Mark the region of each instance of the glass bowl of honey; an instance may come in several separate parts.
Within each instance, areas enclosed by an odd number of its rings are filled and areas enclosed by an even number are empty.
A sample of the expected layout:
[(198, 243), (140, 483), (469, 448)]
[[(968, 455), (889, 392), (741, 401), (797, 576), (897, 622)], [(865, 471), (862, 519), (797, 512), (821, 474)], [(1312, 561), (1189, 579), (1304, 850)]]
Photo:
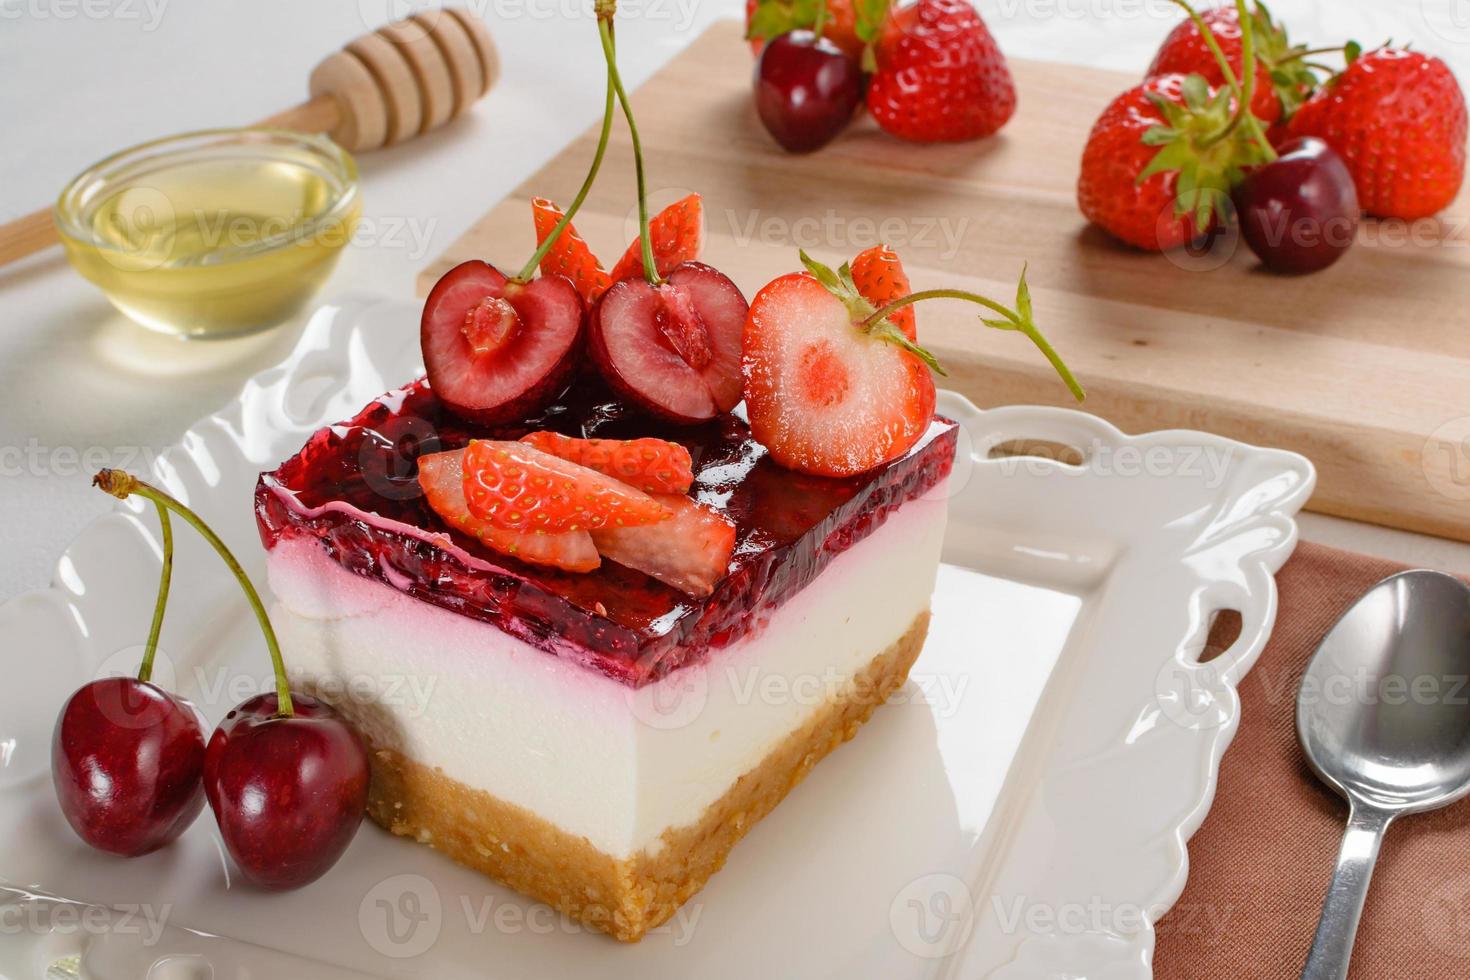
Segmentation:
[(100, 289), (116, 308), (145, 327), (185, 338), (223, 338), (257, 332), (283, 323), (304, 306), (326, 280), (355, 229), (362, 208), (354, 158), (326, 137), (278, 130), (222, 129), (193, 132), (148, 142), (114, 154), (77, 175), (60, 194), (53, 215), (71, 264)]

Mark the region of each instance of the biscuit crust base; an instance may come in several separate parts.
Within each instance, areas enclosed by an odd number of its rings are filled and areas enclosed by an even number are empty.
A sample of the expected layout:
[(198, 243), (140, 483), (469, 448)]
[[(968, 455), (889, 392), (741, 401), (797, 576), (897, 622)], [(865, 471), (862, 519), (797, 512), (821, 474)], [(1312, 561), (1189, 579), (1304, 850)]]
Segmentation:
[(525, 809), (468, 786), (385, 747), (373, 750), (368, 814), (391, 833), (416, 839), (454, 859), (624, 942), (638, 942), (647, 931), (665, 922), (720, 869), (735, 844), (837, 746), (854, 736), (876, 707), (903, 684), (923, 645), (930, 619), (927, 611), (919, 615), (900, 639), (876, 656), (858, 676), (741, 778), (692, 825), (666, 830), (657, 853), (642, 852), (629, 859), (614, 858)]

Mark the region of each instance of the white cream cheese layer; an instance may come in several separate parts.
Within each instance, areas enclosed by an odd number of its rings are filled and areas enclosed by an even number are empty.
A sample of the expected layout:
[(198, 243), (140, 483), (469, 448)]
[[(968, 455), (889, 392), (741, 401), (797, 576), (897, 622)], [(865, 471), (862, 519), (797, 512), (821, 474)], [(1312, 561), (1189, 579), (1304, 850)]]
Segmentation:
[(636, 691), (596, 672), (529, 646), (492, 626), (436, 607), (341, 569), (312, 538), (286, 538), (270, 553), (270, 583), (279, 601), (272, 613), (294, 683), (323, 691), (373, 740), (466, 785), (527, 809), (618, 859), (657, 850), (664, 830), (689, 825), (875, 657), (903, 635), (930, 603), (947, 515), (944, 499), (916, 499), (905, 504), (874, 533), (834, 559), (816, 580), (773, 613), (764, 629)]

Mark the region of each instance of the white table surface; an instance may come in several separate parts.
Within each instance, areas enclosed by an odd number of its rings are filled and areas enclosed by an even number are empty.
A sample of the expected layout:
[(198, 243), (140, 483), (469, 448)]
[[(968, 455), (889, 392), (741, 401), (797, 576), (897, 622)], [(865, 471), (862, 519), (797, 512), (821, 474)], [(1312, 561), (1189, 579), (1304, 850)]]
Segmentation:
[[(112, 150), (173, 131), (250, 122), (300, 101), (311, 66), (352, 36), (415, 9), (402, 0), (0, 0), (0, 221), (46, 204), (73, 174)], [(101, 465), (139, 467), (146, 454), (175, 442), (191, 422), (231, 398), (249, 376), (285, 356), (294, 342), (299, 322), (254, 340), (187, 344), (150, 334), (124, 320), (53, 251), (0, 272), (0, 500), (5, 558), (0, 568), (0, 600), (49, 583), (55, 561), (72, 537), (110, 502), (88, 486), (88, 475)], [(365, 291), (411, 297), (415, 274), (493, 203), (597, 118), (601, 106), (602, 68), (586, 0), (467, 0), (498, 40), (504, 67), (501, 83), (468, 119), (405, 145), (361, 156), (365, 225), (321, 297)], [(1140, 73), (1179, 14), (1164, 0), (981, 0), (981, 10), (1006, 51), (1014, 56), (1075, 61)], [(1323, 43), (1353, 36), (1367, 46), (1390, 38), (1445, 57), (1470, 80), (1470, 5), (1463, 0), (1278, 0), (1272, 7), (1300, 39)], [(630, 85), (647, 77), (716, 18), (741, 15), (742, 0), (624, 0), (620, 21), (620, 64)], [(1470, 546), (1306, 514), (1304, 538), (1470, 574)]]

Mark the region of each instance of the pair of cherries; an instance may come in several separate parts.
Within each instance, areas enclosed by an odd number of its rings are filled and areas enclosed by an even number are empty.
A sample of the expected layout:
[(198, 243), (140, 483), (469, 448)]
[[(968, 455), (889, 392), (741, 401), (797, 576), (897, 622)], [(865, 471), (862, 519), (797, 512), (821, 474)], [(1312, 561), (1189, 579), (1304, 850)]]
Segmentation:
[[(138, 856), (158, 849), (179, 838), (209, 802), (227, 850), (244, 877), (263, 888), (284, 889), (302, 886), (325, 874), (345, 850), (360, 825), (368, 796), (369, 760), (361, 738), (322, 701), (289, 692), (279, 648), (258, 595), (222, 541), (191, 511), (168, 495), (121, 471), (104, 470), (93, 482), (121, 499), (135, 494), (154, 501), (164, 530), (164, 568), (153, 626), (138, 677), (108, 677), (85, 684), (64, 704), (52, 740), (52, 773), (58, 800), (69, 825), (92, 847), (122, 856)], [(254, 696), (233, 709), (206, 742), (205, 720), (195, 705), (149, 681), (167, 594), (173, 554), (168, 511), (179, 514), (206, 537), (237, 576), (261, 624), (276, 672), (277, 691)]]

